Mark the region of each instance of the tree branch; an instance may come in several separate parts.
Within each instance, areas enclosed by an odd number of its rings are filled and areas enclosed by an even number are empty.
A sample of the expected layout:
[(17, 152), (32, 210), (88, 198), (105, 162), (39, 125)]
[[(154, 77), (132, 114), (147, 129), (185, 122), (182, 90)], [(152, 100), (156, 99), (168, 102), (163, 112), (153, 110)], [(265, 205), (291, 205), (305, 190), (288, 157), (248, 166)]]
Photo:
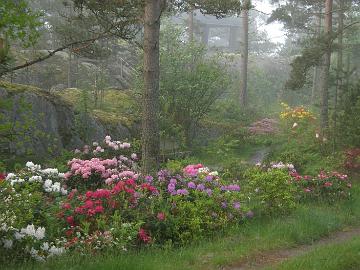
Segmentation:
[(96, 37), (84, 40), (72, 42), (67, 44), (52, 51), (48, 51), (48, 54), (44, 56), (39, 57), (33, 60), (17, 66), (9, 68), (6, 68), (0, 71), (0, 77), (6, 74), (35, 64), (43, 61), (53, 56), (58, 52), (62, 51), (68, 48), (78, 45), (86, 43), (92, 43), (96, 41), (97, 40), (104, 38), (108, 36), (107, 34), (103, 34)]

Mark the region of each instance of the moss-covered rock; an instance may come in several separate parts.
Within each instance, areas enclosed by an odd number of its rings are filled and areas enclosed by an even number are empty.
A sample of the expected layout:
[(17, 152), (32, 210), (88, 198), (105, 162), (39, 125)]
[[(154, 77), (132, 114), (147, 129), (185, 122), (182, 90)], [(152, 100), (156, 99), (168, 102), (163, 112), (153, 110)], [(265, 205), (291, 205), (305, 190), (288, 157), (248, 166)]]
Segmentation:
[[(131, 109), (131, 99), (122, 94), (120, 95), (125, 105), (122, 109), (120, 101), (111, 105), (111, 99), (115, 100), (117, 98), (116, 93), (112, 93), (105, 99), (108, 105), (106, 106), (107, 110), (95, 109), (92, 108), (86, 116), (76, 108), (81, 95), (81, 90), (77, 89), (68, 89), (60, 94), (51, 93), (32, 86), (8, 83), (10, 82), (0, 81), (0, 98), (4, 100), (9, 100), (10, 107), (5, 108), (0, 108), (0, 124), (7, 122), (13, 123), (19, 127), (29, 125), (30, 127), (24, 132), (29, 140), (19, 146), (16, 140), (22, 140), (17, 136), (7, 142), (11, 153), (18, 155), (26, 155), (29, 151), (37, 155), (46, 156), (57, 153), (63, 149), (73, 149), (94, 141), (101, 141), (107, 134), (119, 139), (130, 138), (131, 135), (129, 127), (131, 127), (135, 119), (132, 114), (126, 115), (126, 111)], [(86, 136), (84, 136), (84, 125), (86, 125)]]

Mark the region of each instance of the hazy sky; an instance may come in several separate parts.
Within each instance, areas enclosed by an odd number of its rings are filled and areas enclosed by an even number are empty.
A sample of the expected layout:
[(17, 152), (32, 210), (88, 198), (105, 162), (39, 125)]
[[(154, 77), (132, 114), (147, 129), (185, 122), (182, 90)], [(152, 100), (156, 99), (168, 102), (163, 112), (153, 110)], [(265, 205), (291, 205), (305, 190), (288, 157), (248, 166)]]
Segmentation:
[[(260, 29), (262, 29), (266, 30), (268, 34), (271, 41), (275, 42), (284, 43), (285, 39), (285, 33), (283, 30), (282, 24), (277, 22), (273, 22), (273, 23), (266, 25), (261, 26)], [(252, 2), (255, 7), (255, 9), (261, 11), (265, 13), (270, 14), (273, 9), (275, 9), (275, 6), (271, 5), (269, 0), (256, 0)]]

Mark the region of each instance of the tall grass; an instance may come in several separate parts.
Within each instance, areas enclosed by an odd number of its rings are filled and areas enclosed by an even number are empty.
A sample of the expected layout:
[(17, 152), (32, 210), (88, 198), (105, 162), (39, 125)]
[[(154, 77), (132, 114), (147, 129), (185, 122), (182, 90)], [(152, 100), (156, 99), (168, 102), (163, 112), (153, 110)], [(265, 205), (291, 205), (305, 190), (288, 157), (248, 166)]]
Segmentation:
[(272, 267), (267, 269), (286, 270), (296, 270), (300, 269), (305, 270), (337, 270), (341, 269), (352, 270), (356, 270), (360, 269), (360, 236), (346, 242), (328, 245), (315, 249), (312, 251), (303, 255), (289, 260), (284, 262), (277, 267), (276, 268)]

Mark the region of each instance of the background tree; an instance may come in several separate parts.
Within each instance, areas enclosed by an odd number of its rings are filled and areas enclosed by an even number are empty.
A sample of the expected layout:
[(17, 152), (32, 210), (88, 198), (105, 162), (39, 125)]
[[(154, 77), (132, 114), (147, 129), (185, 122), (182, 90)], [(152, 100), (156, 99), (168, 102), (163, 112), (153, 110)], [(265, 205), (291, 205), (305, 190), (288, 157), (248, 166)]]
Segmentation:
[(241, 40), (240, 51), (241, 56), (240, 63), (240, 104), (243, 108), (247, 106), (247, 88), (248, 70), (249, 38), (249, 12), (251, 5), (250, 0), (244, 0), (242, 10), (240, 15), (242, 22)]
[(11, 42), (18, 42), (21, 46), (25, 47), (29, 47), (35, 43), (39, 36), (37, 29), (41, 24), (40, 19), (41, 13), (31, 11), (28, 6), (26, 1), (24, 0), (15, 1), (11, 0), (5, 0), (0, 2), (0, 76), (7, 67), (10, 61), (9, 48)]

